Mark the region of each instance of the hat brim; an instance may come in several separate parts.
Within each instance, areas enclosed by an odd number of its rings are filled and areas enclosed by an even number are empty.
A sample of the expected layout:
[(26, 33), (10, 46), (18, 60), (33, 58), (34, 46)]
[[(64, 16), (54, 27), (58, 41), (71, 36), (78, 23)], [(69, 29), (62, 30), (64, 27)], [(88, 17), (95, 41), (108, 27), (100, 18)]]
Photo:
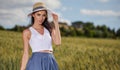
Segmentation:
[(39, 9), (35, 10), (28, 14), (28, 16), (32, 16), (33, 13), (39, 11), (46, 10), (49, 16), (50, 15), (54, 12), (53, 11), (47, 8), (41, 8), (43, 9)]

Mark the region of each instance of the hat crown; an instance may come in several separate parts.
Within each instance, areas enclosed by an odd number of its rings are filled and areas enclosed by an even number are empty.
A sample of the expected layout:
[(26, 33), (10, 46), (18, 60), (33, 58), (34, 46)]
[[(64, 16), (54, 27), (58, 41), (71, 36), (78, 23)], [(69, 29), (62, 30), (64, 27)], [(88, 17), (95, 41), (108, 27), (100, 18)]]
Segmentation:
[(33, 10), (34, 9), (38, 7), (45, 7), (45, 4), (41, 2), (37, 2), (39, 3), (35, 3), (33, 6)]
[(53, 12), (48, 8), (47, 8), (45, 4), (41, 2), (38, 2), (34, 4), (33, 7), (32, 12), (27, 15), (30, 16), (34, 13), (41, 10), (46, 10), (47, 12), (47, 13), (51, 14)]

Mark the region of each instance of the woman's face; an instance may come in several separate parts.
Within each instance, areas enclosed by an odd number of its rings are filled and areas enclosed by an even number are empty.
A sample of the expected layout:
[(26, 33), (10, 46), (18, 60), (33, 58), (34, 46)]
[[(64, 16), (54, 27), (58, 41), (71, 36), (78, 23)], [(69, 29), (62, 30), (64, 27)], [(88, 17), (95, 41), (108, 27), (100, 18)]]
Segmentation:
[(47, 12), (44, 10), (36, 12), (32, 15), (34, 18), (34, 22), (41, 25), (43, 23), (47, 16)]

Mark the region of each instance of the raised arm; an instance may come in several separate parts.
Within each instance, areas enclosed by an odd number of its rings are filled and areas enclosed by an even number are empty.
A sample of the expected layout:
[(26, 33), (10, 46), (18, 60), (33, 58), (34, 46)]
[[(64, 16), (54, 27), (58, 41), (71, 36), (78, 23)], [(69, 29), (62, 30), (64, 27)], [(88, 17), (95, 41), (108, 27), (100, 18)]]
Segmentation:
[(55, 28), (53, 28), (52, 32), (51, 36), (52, 34), (52, 39), (55, 45), (60, 45), (61, 43), (61, 37), (59, 28), (58, 19), (58, 15), (56, 14), (52, 14), (53, 18), (53, 23), (54, 21)]
[(23, 46), (24, 46), (22, 59), (21, 64), (20, 70), (25, 70), (27, 62), (28, 62), (29, 54), (29, 43), (28, 45), (30, 36), (30, 32), (27, 28), (26, 30), (24, 30), (22, 35), (23, 41)]

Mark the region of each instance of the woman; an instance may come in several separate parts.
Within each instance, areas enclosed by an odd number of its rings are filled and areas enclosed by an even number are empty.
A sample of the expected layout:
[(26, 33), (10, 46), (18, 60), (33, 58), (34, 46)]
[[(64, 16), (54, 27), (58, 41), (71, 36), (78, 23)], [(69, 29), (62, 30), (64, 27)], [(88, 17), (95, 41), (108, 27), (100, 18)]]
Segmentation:
[[(47, 8), (46, 8), (44, 4), (40, 2), (33, 4), (33, 12), (28, 15), (29, 17), (30, 15), (32, 19), (32, 26), (31, 26), (27, 29), (24, 30), (22, 35), (23, 35), (24, 50), (22, 59), (21, 66), (20, 70), (58, 70), (58, 66), (56, 62), (53, 54), (52, 53), (53, 51), (52, 46), (52, 42), (56, 44), (56, 45), (60, 45), (61, 43), (61, 39), (59, 27), (58, 21), (58, 17), (57, 14), (53, 13)], [(54, 28), (49, 24), (47, 18), (48, 20), (48, 14), (52, 14), (54, 24)], [(32, 55), (30, 59), (29, 58), (29, 44), (32, 50)]]

